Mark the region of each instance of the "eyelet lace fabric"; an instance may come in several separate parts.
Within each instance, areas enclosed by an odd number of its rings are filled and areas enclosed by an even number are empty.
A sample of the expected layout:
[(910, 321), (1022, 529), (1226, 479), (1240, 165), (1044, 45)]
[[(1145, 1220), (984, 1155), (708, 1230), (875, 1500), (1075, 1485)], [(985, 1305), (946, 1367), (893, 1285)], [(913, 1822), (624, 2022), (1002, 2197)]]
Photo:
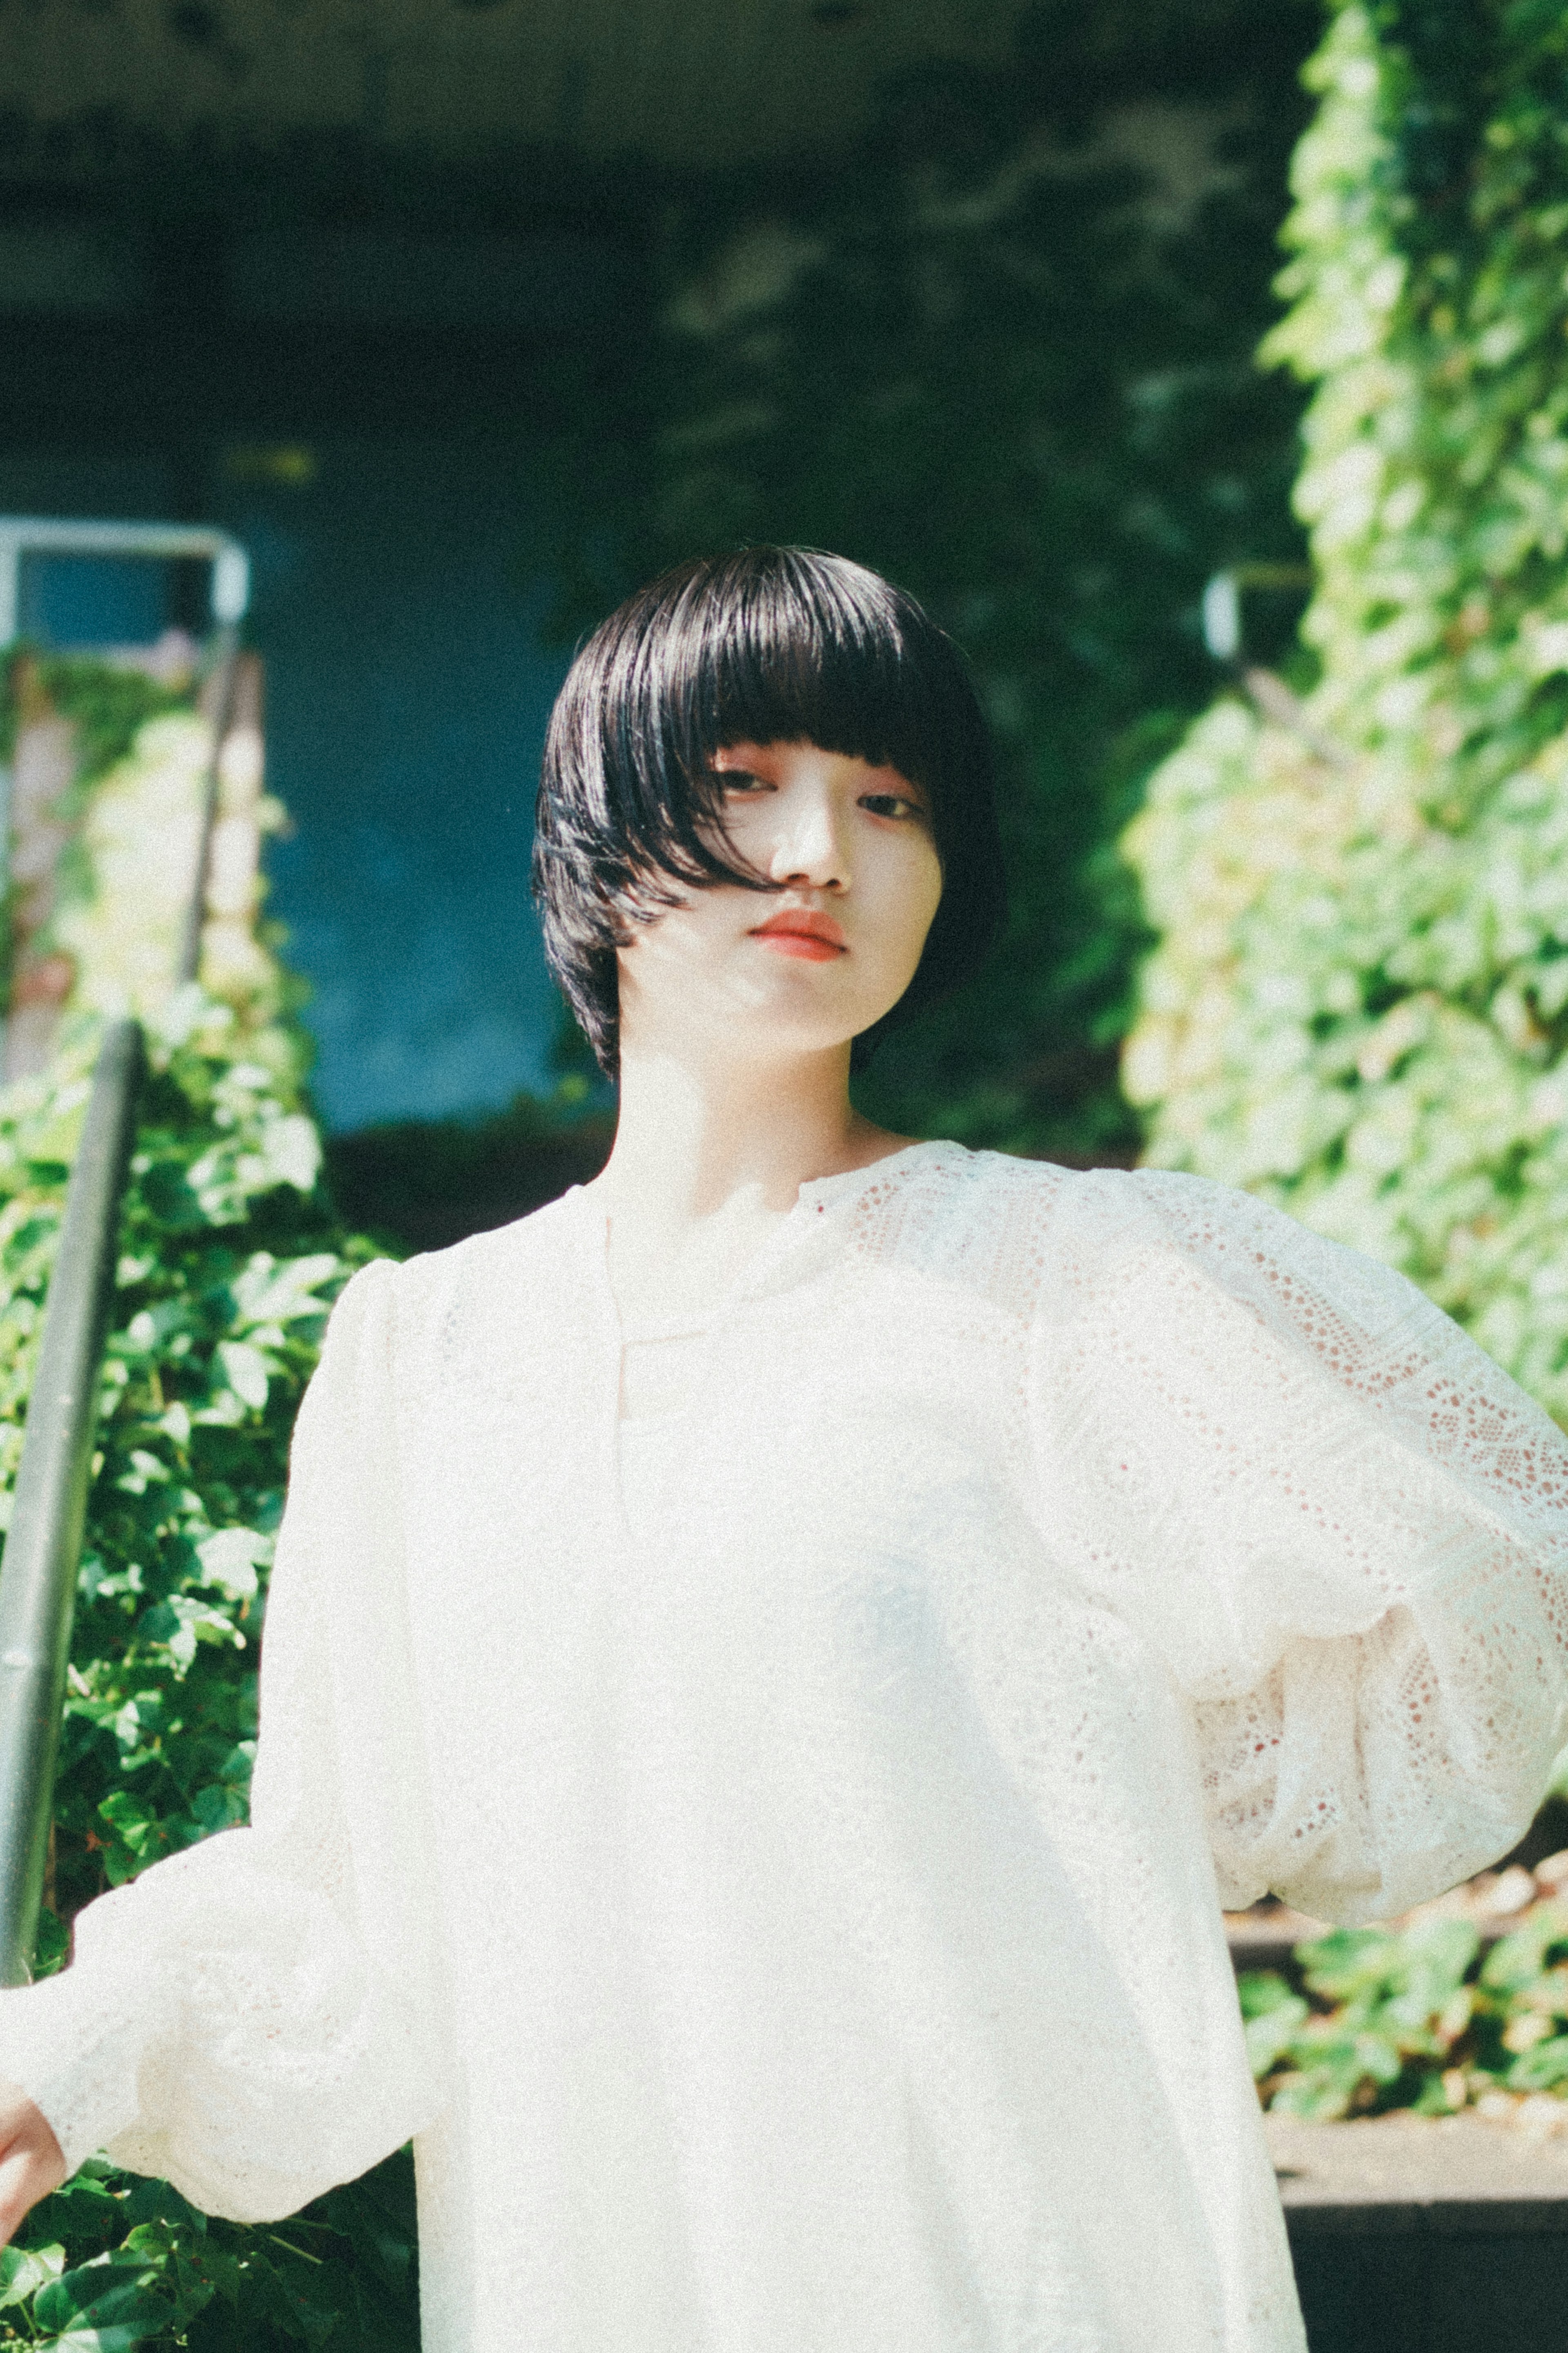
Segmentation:
[(237, 2218), (279, 2216), (416, 2136), (427, 2353), (1302, 2353), (1300, 2319), (1218, 1915), (1272, 1888), (1321, 1917), (1360, 1922), (1430, 1895), (1505, 1851), (1529, 1821), (1564, 1732), (1568, 1446), (1552, 1423), (1410, 1284), (1241, 1195), (1180, 1175), (1080, 1175), (934, 1143), (813, 1186), (728, 1299), (682, 1329), (680, 1394), (621, 1437), (621, 1340), (588, 1195), (407, 1266), (372, 1265), (344, 1293), (300, 1419), (266, 1630), (253, 1822), (154, 1867), (81, 1914), (69, 1970), (0, 2000), (0, 2070), (38, 2100), (73, 2163), (98, 2146)]

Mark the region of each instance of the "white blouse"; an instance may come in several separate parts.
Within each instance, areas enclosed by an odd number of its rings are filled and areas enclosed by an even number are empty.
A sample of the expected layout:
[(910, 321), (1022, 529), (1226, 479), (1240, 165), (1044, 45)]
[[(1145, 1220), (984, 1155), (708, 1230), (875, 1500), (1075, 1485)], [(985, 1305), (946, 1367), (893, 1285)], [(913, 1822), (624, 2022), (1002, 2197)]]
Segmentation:
[(0, 2070), (37, 2099), (73, 2165), (96, 2147), (232, 2218), (278, 2217), (416, 2136), (426, 2353), (1301, 2353), (1301, 2327), (1218, 1915), (1272, 1888), (1317, 1915), (1362, 1922), (1431, 1894), (1504, 1852), (1529, 1821), (1564, 1734), (1568, 1446), (1552, 1424), (1408, 1282), (1239, 1194), (1169, 1173), (1084, 1175), (935, 1142), (809, 1185), (720, 1308), (679, 1326), (662, 1410), (616, 1435), (621, 1346), (594, 1196), (581, 1190), (504, 1230), (351, 1282), (300, 1416), (267, 1628), (253, 1823), (159, 1863), (81, 1914), (69, 1970), (0, 2000)]

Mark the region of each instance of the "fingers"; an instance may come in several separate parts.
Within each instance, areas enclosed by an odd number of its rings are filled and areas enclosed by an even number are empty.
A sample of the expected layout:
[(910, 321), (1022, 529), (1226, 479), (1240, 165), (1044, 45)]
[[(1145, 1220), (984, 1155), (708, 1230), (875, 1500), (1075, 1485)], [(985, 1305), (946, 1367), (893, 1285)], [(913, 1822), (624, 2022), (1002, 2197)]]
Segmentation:
[(66, 2178), (66, 2166), (58, 2140), (39, 2111), (33, 2108), (25, 2125), (14, 2132), (0, 2153), (0, 2244), (8, 2243), (31, 2207), (59, 2186)]
[(12, 2151), (0, 2160), (0, 2243), (9, 2243), (33, 2201), (26, 2194), (29, 2160), (24, 2153)]

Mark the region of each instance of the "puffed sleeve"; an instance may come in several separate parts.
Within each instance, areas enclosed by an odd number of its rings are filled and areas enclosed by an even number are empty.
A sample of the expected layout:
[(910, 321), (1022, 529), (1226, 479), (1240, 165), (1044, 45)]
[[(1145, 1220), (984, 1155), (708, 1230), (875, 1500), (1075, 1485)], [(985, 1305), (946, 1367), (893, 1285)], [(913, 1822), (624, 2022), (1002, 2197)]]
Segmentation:
[(1090, 1205), (1042, 1291), (1031, 1372), (1046, 1523), (1088, 1584), (1154, 1643), (1189, 1704), (1223, 1902), (1239, 1908), (1271, 1890), (1316, 1916), (1350, 1924), (1391, 1915), (1500, 1857), (1528, 1827), (1568, 1728), (1568, 1441), (1542, 1411), (1407, 1280), (1248, 1197), (1193, 1176), (1144, 1171), (1089, 1179)]
[(395, 1270), (378, 1261), (350, 1282), (331, 1316), (322, 1357), (300, 1411), (262, 1641), (259, 1731), (250, 1826), (225, 1831), (156, 1864), (78, 1915), (72, 1966), (37, 1986), (0, 1994), (0, 2076), (18, 2084), (49, 2119), (71, 2168), (100, 2147), (121, 2165), (169, 2179), (202, 2209), (242, 2221), (278, 2218), (385, 2156), (439, 2113), (445, 2072), (438, 2034), (431, 1831), (411, 1661), (398, 1509), (389, 1355)]

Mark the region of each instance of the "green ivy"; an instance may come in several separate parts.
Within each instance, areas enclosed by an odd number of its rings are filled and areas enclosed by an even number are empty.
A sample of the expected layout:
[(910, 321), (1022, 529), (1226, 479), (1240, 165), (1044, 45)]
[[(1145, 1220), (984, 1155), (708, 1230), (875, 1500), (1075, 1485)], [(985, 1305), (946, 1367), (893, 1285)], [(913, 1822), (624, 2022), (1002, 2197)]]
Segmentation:
[[(60, 1965), (69, 1915), (160, 1857), (244, 1819), (256, 1730), (256, 1651), (292, 1422), (334, 1296), (371, 1248), (347, 1240), (319, 1183), (320, 1143), (301, 1096), (302, 1040), (287, 1028), (247, 1029), (232, 1010), (187, 988), (153, 1033), (122, 1234), (60, 1751), (49, 1894), (37, 1961), (42, 1972)], [(170, 2188), (93, 2164), (35, 2212), (0, 2270), (0, 2344), (232, 2348), (292, 2344), (374, 2350), (416, 2345), (412, 2176), (406, 2153), (283, 2225), (248, 2230), (202, 2217)], [(96, 1044), (95, 1026), (79, 1022), (47, 1076), (15, 1083), (0, 1098), (0, 1517), (12, 1493), (33, 1356)]]
[(418, 2353), (413, 2169), (405, 2154), (275, 2226), (240, 2226), (208, 2218), (163, 2181), (115, 2172), (101, 2160), (89, 2159), (61, 2190), (35, 2208), (18, 2242), (0, 2251), (0, 2344), (53, 2348), (53, 2353), (161, 2353), (178, 2347), (193, 2353), (282, 2353), (285, 2347), (330, 2348), (331, 2353)]
[(1322, 2121), (1400, 2108), (1442, 2116), (1475, 2104), (1511, 2112), (1524, 2097), (1568, 2098), (1568, 1909), (1549, 1902), (1484, 1953), (1478, 1929), (1466, 1920), (1433, 1916), (1400, 1933), (1380, 1928), (1340, 1930), (1296, 1948), (1305, 1991), (1277, 1972), (1250, 1972), (1240, 1978), (1240, 1991), (1248, 2055), (1265, 2103), (1278, 2111)]
[[(171, 1850), (243, 1818), (254, 1710), (253, 1622), (281, 1504), (289, 1429), (332, 1299), (353, 1262), (317, 1188), (320, 1151), (313, 1124), (300, 1105), (291, 1040), (282, 1029), (247, 1036), (236, 1058), (233, 1017), (190, 990), (174, 1007), (142, 1102), (123, 1230), (116, 1313), (104, 1368), (100, 1451), (79, 1584), (76, 1642), (61, 1754), (55, 1871), (70, 1909)], [(30, 1371), (30, 1348), (52, 1260), (71, 1126), (87, 1085), (65, 1056), (46, 1081), (11, 1090), (10, 1117), (0, 1112), (0, 1461), (10, 1490)]]
[(1342, 0), (1309, 77), (1320, 107), (1295, 160), (1289, 312), (1264, 350), (1314, 385), (1296, 506), (1310, 531), (1318, 586), (1302, 632), (1320, 674), (1294, 718), (1225, 697), (1158, 769), (1125, 843), (1157, 934), (1123, 1068), (1129, 1094), (1150, 1112), (1150, 1157), (1255, 1187), (1317, 1227), (1410, 1272), (1560, 1418), (1568, 1418), (1568, 1273), (1563, 1266), (1561, 1203), (1568, 1178), (1568, 17), (1536, 0), (1371, 6)]
[(93, 784), (128, 754), (142, 726), (153, 718), (190, 707), (188, 691), (159, 681), (140, 669), (115, 667), (92, 657), (56, 654), (22, 643), (13, 647), (5, 657), (0, 691), (0, 761), (8, 762), (14, 754), (18, 715), (18, 688), (23, 669), (30, 672), (35, 692), (54, 713), (70, 723), (75, 732), (77, 754), (76, 797), (84, 797)]

